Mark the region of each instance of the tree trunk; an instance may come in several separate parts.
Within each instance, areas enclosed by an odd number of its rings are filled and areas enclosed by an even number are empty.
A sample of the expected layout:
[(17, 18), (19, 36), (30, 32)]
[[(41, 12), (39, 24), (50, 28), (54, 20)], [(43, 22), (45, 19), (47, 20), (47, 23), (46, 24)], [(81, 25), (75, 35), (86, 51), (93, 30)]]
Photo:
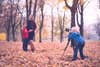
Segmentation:
[(10, 20), (7, 16), (7, 19), (5, 20), (7, 20), (5, 24), (6, 29), (6, 33), (7, 37), (6, 40), (9, 41), (10, 41), (10, 31), (11, 27), (10, 24)]
[[(14, 20), (13, 13), (13, 5), (11, 3), (11, 8), (10, 11), (11, 9), (10, 14), (10, 20), (12, 31), (11, 30), (12, 38), (13, 40), (13, 33), (12, 35), (13, 31), (13, 18)], [(12, 3), (14, 2), (10, 2)]]
[(7, 34), (7, 41), (10, 41), (10, 35), (9, 37), (10, 33), (8, 29)]
[(42, 42), (42, 29), (39, 29), (39, 42)]
[(33, 10), (34, 8), (33, 13), (34, 19), (35, 21), (36, 14), (36, 10), (37, 4), (37, 0), (35, 0), (34, 6)]
[(43, 7), (41, 7), (41, 13), (42, 21), (41, 19), (40, 24), (39, 35), (39, 42), (42, 42), (42, 31), (44, 18), (43, 9)]
[(80, 29), (80, 33), (83, 37), (84, 35), (84, 29), (83, 31), (84, 27), (84, 23), (83, 14), (83, 6), (81, 6), (81, 22)]
[(8, 41), (10, 41), (10, 27), (9, 25), (7, 30), (6, 28), (7, 40)]
[(64, 41), (63, 40), (63, 30), (61, 30), (60, 33), (60, 42)]
[(29, 16), (28, 13), (28, 0), (26, 0), (26, 12), (27, 22), (29, 18), (27, 17)]
[(15, 33), (16, 33), (15, 29), (13, 27), (12, 29), (12, 33), (13, 41), (16, 41)]
[(61, 24), (60, 35), (60, 42), (64, 41), (63, 40), (63, 39), (64, 27), (65, 17), (65, 13), (64, 11), (63, 22)]
[(29, 11), (28, 16), (32, 15), (31, 14), (31, 10), (32, 4), (32, 0), (30, 0), (29, 5)]
[(53, 34), (54, 28), (53, 30), (54, 26), (53, 17), (53, 9), (52, 7), (51, 13), (52, 17), (51, 15), (51, 25), (52, 23), (51, 27), (52, 25), (51, 34), (51, 40), (53, 43), (54, 38)]
[(77, 26), (75, 24), (75, 13), (76, 13), (72, 8), (71, 10), (71, 29), (73, 26)]
[(83, 11), (83, 5), (81, 5), (80, 9), (79, 7), (80, 11), (79, 12), (81, 17), (80, 22), (79, 24), (78, 15), (78, 11), (77, 14), (77, 23), (79, 27), (79, 29), (81, 36), (84, 36), (84, 24)]
[[(35, 22), (36, 14), (36, 10), (37, 4), (37, 0), (35, 0), (33, 11), (34, 20)], [(35, 42), (35, 32), (34, 34), (34, 38), (33, 38)]]

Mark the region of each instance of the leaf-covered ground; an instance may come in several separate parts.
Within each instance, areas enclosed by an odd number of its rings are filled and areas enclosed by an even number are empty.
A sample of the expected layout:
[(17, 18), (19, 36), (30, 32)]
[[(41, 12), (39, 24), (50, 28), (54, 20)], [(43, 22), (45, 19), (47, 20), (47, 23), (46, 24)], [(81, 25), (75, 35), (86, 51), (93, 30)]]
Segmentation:
[(35, 42), (34, 44), (36, 49), (35, 52), (31, 52), (30, 50), (30, 47), (28, 47), (29, 50), (26, 52), (25, 53), (22, 49), (22, 43), (20, 42), (0, 42), (0, 67), (100, 67), (100, 41), (86, 41), (86, 44), (84, 48), (84, 54), (88, 57), (83, 60), (81, 60), (79, 55), (78, 54), (78, 59), (75, 61), (71, 61), (73, 52), (71, 47), (69, 46), (64, 55), (63, 54), (63, 58), (62, 56), (63, 50), (66, 44), (66, 42), (61, 43), (57, 42), (52, 42), (54, 43), (49, 42), (45, 42), (41, 43)]

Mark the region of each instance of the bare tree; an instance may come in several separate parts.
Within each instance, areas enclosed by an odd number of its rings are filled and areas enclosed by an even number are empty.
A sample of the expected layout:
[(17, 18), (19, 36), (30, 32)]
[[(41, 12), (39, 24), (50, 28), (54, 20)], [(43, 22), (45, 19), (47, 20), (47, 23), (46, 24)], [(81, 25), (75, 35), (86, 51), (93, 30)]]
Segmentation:
[[(78, 3), (78, 8), (76, 16), (77, 14), (77, 23), (79, 27), (81, 36), (84, 36), (84, 16), (83, 18), (84, 14), (83, 14), (85, 7), (86, 9), (86, 6), (92, 1), (88, 1), (88, 0), (84, 2), (83, 0), (80, 0), (80, 3)], [(81, 17), (80, 22), (79, 24), (78, 15), (78, 10)], [(85, 6), (84, 7), (84, 5), (85, 5)]]
[(61, 17), (59, 13), (59, 9), (57, 7), (58, 13), (58, 18), (59, 22), (58, 20), (59, 24), (60, 34), (60, 42), (64, 41), (63, 40), (64, 27), (65, 16), (65, 12), (63, 18)]
[(29, 16), (31, 13), (32, 4), (32, 0), (26, 0), (26, 11), (27, 21), (29, 17)]
[[(11, 40), (11, 26), (10, 13), (10, 6), (8, 2), (6, 5), (2, 5), (4, 6), (2, 12), (3, 10), (3, 14), (4, 14), (2, 21), (3, 19), (4, 21), (4, 26), (7, 37), (6, 38), (7, 41), (9, 41)], [(4, 19), (5, 19), (6, 20), (4, 20)]]
[[(17, 17), (19, 16), (19, 10), (18, 10), (18, 6), (19, 6), (19, 0), (18, 1), (16, 1), (16, 4), (14, 3), (15, 1), (14, 0), (10, 0), (10, 3), (11, 3), (11, 8), (10, 7), (11, 15), (10, 15), (10, 18), (11, 18), (11, 26), (12, 27), (11, 30), (12, 30), (12, 39), (13, 39), (13, 41), (16, 41), (16, 33), (17, 33), (18, 26), (20, 25), (20, 22), (16, 20), (18, 20)], [(19, 19), (19, 20), (21, 20)]]
[(10, 41), (11, 38), (10, 35), (11, 28), (10, 17), (8, 16), (5, 17), (6, 21), (5, 19), (5, 26), (4, 24), (5, 27), (7, 36), (6, 40), (9, 41)]
[(80, 31), (80, 33), (83, 37), (84, 33), (83, 35), (84, 31), (84, 24), (83, 11), (83, 6), (85, 5), (80, 5), (80, 7), (77, 7), (81, 10), (79, 12), (81, 16), (81, 20), (79, 24), (78, 17), (78, 11), (77, 14), (77, 23), (79, 27)]
[(5, 22), (4, 26), (6, 31), (7, 37), (7, 41), (14, 40), (12, 41), (16, 41), (16, 36), (18, 35), (16, 35), (18, 28), (20, 25), (20, 21), (18, 20), (21, 20), (17, 18), (21, 16), (20, 15), (18, 8), (19, 7), (18, 3), (19, 5), (19, 0), (16, 1), (12, 0), (8, 0), (6, 4), (4, 4), (4, 8), (3, 12), (4, 14)]
[(75, 13), (77, 12), (77, 8), (78, 2), (80, 0), (73, 0), (72, 4), (73, 2), (72, 6), (68, 5), (68, 2), (65, 0), (64, 0), (65, 2), (66, 7), (68, 7), (70, 9), (71, 13), (71, 27), (76, 26), (75, 23)]
[(44, 13), (43, 12), (44, 8), (44, 4), (45, 4), (44, 0), (40, 0), (39, 4), (40, 3), (39, 7), (40, 5), (41, 17), (39, 29), (39, 42), (42, 42), (42, 31), (44, 18)]

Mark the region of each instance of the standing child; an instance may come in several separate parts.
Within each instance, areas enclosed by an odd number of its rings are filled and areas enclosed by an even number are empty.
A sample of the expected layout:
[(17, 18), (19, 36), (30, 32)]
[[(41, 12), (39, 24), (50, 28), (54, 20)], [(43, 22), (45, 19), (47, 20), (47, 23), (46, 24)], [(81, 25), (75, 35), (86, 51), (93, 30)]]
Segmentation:
[(23, 46), (22, 47), (24, 51), (27, 51), (28, 43), (28, 33), (27, 26), (26, 22), (23, 23), (22, 32), (22, 36)]

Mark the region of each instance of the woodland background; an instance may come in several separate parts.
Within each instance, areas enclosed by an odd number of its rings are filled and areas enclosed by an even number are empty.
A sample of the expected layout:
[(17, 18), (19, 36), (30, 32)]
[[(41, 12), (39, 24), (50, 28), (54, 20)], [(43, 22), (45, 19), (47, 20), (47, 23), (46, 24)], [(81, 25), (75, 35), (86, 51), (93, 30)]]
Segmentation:
[(99, 3), (100, 4), (99, 0), (55, 0), (55, 2), (53, 2), (53, 0), (19, 0), (0, 0), (0, 31), (1, 33), (0, 38), (1, 40), (14, 41), (21, 41), (21, 30), (22, 24), (24, 21), (25, 19), (27, 22), (29, 15), (33, 15), (37, 26), (35, 33), (36, 34), (34, 39), (37, 41), (42, 42), (42, 40), (53, 41), (59, 40), (61, 42), (67, 38), (67, 33), (69, 32), (65, 32), (66, 27), (67, 28), (71, 28), (73, 26), (77, 26), (81, 29), (80, 30), (81, 35), (85, 37), (85, 39), (95, 40), (99, 40), (100, 38), (100, 7)]
[[(100, 0), (0, 0), (0, 67), (99, 67), (100, 65), (100, 21)], [(62, 58), (62, 54), (66, 45), (67, 41), (67, 36), (68, 32), (65, 31), (66, 28), (70, 28), (74, 26), (78, 26), (80, 28), (80, 32), (83, 37), (85, 38), (86, 42), (84, 49), (84, 53), (87, 57), (83, 60), (81, 60), (78, 54), (78, 59), (75, 61), (71, 61), (73, 52), (72, 48), (69, 45), (65, 53)], [(31, 52), (30, 47), (28, 47), (28, 51), (26, 52), (25, 53), (22, 49), (22, 43), (21, 30), (22, 24), (23, 22), (28, 20), (29, 15), (33, 15), (37, 26), (37, 28), (35, 32), (34, 45), (36, 50), (34, 51), (36, 52)]]

